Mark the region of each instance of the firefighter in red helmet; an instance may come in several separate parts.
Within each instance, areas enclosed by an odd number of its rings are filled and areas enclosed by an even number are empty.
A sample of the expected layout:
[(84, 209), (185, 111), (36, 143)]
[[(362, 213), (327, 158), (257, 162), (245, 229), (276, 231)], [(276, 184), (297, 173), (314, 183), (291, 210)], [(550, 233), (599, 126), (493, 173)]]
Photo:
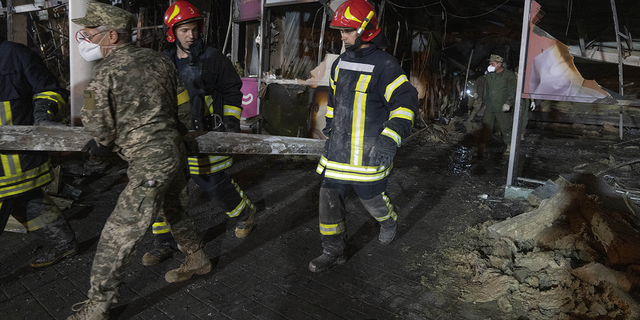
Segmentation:
[(323, 249), (323, 254), (309, 263), (309, 270), (313, 272), (323, 272), (335, 265), (347, 262), (346, 247), (345, 197), (350, 190), (355, 191), (365, 208), (380, 224), (379, 243), (390, 244), (396, 235), (398, 215), (385, 192), (388, 177), (392, 168), (392, 160), (403, 138), (409, 135), (418, 109), (417, 90), (412, 86), (395, 58), (382, 50), (388, 44), (382, 33), (373, 7), (366, 0), (349, 0), (338, 6), (330, 26), (340, 30), (346, 50), (331, 66), (330, 86), (326, 120), (327, 124), (323, 131), (328, 138), (325, 149), (316, 171), (324, 177), (319, 196), (319, 225)]
[[(176, 66), (190, 96), (192, 120), (192, 129), (198, 131), (213, 131), (240, 132), (240, 119), (242, 111), (242, 82), (231, 62), (221, 51), (203, 43), (201, 36), (203, 29), (203, 18), (198, 9), (187, 1), (175, 1), (166, 11), (164, 21), (166, 28), (167, 40), (174, 45), (170, 45), (163, 52)], [(189, 176), (225, 211), (228, 216), (236, 221), (235, 235), (239, 238), (245, 238), (255, 226), (256, 208), (239, 186), (225, 171), (234, 162), (230, 156), (207, 154), (197, 154), (188, 158)], [(166, 222), (159, 216), (152, 228), (155, 238), (156, 247), (144, 255), (142, 261), (142, 265), (154, 265), (172, 256), (178, 250)]]

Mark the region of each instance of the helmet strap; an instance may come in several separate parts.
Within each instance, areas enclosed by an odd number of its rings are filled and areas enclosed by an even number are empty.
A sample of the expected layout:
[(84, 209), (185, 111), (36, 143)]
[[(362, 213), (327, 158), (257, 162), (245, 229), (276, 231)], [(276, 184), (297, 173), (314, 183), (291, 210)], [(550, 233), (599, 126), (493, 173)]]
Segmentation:
[(176, 38), (175, 41), (176, 45), (184, 52), (188, 54), (190, 54), (190, 50), (189, 49), (185, 49), (182, 45), (180, 41)]
[(345, 50), (348, 51), (354, 51), (360, 48), (363, 43), (364, 45), (364, 42), (359, 35), (354, 42), (354, 44), (352, 45), (345, 45)]

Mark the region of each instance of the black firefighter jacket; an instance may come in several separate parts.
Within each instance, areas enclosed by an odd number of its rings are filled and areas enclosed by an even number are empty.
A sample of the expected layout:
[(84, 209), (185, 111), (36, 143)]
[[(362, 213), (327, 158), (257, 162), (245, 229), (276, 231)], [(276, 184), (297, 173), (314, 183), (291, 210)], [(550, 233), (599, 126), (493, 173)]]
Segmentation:
[[(216, 128), (221, 122), (232, 123), (239, 128), (242, 109), (242, 95), (241, 90), (242, 82), (230, 60), (223, 55), (218, 49), (208, 46), (204, 46), (200, 41), (190, 47), (191, 54), (188, 59), (177, 59), (177, 49), (175, 45), (163, 51), (164, 55), (170, 58), (176, 66), (189, 94), (192, 110), (192, 129), (198, 131), (222, 131), (223, 126)], [(230, 167), (233, 162), (230, 156), (200, 154), (188, 159), (190, 174), (199, 175), (208, 175)]]
[(388, 177), (392, 166), (369, 166), (369, 153), (379, 136), (383, 135), (394, 140), (397, 146), (401, 146), (401, 139), (409, 135), (418, 109), (417, 91), (409, 82), (401, 67), (393, 56), (379, 49), (374, 43), (370, 47), (342, 53), (332, 65), (327, 112), (327, 126), (330, 130), (329, 139), (316, 171), (320, 174), (324, 173), (324, 177), (338, 183), (361, 184), (377, 183)]
[[(65, 105), (69, 95), (68, 91), (60, 87), (55, 77), (36, 53), (24, 45), (8, 41), (0, 41), (0, 125), (33, 125), (34, 100), (43, 99), (51, 100), (58, 104), (58, 109)], [(0, 156), (2, 164), (0, 171), (0, 201), (23, 193), (47, 184), (53, 179), (51, 168), (47, 153), (39, 152), (28, 152), (14, 153), (2, 152)]]

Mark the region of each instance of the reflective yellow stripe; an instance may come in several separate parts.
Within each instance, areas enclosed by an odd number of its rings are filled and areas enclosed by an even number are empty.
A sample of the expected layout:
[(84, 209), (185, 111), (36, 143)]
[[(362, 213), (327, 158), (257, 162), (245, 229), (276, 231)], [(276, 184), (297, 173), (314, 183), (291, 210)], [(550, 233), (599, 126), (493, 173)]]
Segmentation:
[(334, 108), (332, 107), (327, 106), (327, 110), (326, 115), (327, 118), (333, 118), (334, 114)]
[(367, 92), (367, 89), (371, 79), (371, 77), (372, 76), (368, 75), (361, 74), (359, 79), (356, 85), (356, 90), (362, 92)]
[(0, 154), (0, 160), (1, 160), (5, 176), (14, 176), (22, 174), (21, 164), (19, 154)]
[(414, 112), (410, 109), (402, 107), (399, 107), (391, 112), (390, 115), (389, 120), (393, 119), (394, 118), (399, 118), (409, 120), (413, 124), (415, 116)]
[(205, 104), (207, 107), (207, 109), (205, 111), (205, 117), (214, 113), (213, 108), (213, 99), (210, 95), (206, 95), (208, 96), (205, 96)]
[[(7, 174), (8, 171), (5, 170), (5, 175), (0, 178), (0, 187), (20, 182), (20, 181), (32, 179), (52, 169), (49, 160), (42, 165), (36, 168), (29, 170), (25, 172), (20, 172), (19, 174), (11, 175)], [(4, 160), (3, 165), (4, 167)]]
[(401, 144), (401, 137), (394, 131), (388, 128), (385, 128), (382, 132), (381, 134), (386, 136), (389, 137), (395, 141), (398, 146), (402, 145)]
[(335, 73), (335, 78), (333, 79), (331, 79), (333, 84), (332, 87), (334, 96), (335, 96), (335, 92), (337, 87), (336, 83), (337, 83), (339, 72), (340, 70), (338, 64), (336, 64), (335, 70), (334, 75)]
[(153, 234), (162, 234), (169, 233), (170, 231), (170, 229), (166, 222), (155, 222), (152, 226), (152, 230)]
[(241, 108), (229, 105), (224, 105), (223, 110), (224, 117), (225, 116), (232, 116), (238, 119), (242, 118), (241, 117), (242, 110)]
[(319, 227), (321, 235), (334, 235), (342, 233), (346, 230), (346, 225), (344, 221), (337, 224), (327, 224), (319, 223)]
[(62, 218), (61, 210), (54, 204), (52, 204), (52, 207), (45, 213), (31, 220), (26, 222), (26, 226), (28, 231), (32, 232), (41, 228), (53, 222)]
[(232, 181), (231, 181), (241, 198), (241, 200), (237, 207), (233, 210), (225, 213), (230, 217), (237, 217), (243, 210), (246, 206), (248, 206), (252, 208), (254, 208), (254, 206), (248, 198), (244, 193), (236, 182), (232, 179)]
[(394, 91), (403, 83), (408, 81), (407, 77), (404, 74), (400, 76), (386, 87), (385, 94), (385, 99), (389, 102)]
[(210, 155), (206, 157), (188, 157), (189, 172), (190, 174), (199, 175), (206, 175), (214, 173), (230, 167), (233, 163), (233, 158), (229, 156), (216, 156)]
[(395, 221), (397, 221), (397, 215), (393, 209), (393, 205), (391, 204), (389, 199), (383, 191), (382, 195), (383, 199), (385, 202), (388, 209), (388, 211), (387, 215), (380, 217), (375, 217), (376, 221), (382, 222), (387, 220), (391, 218)]
[(1, 121), (0, 125), (13, 125), (12, 120), (12, 113), (10, 103), (9, 101), (4, 101), (3, 106), (5, 107), (1, 109), (0, 115), (0, 119)]
[(64, 106), (66, 102), (65, 101), (60, 94), (57, 93), (52, 91), (46, 91), (34, 95), (32, 100), (41, 99), (46, 99), (51, 100), (57, 103), (58, 107), (58, 109), (61, 109), (63, 105)]
[[(351, 157), (350, 164), (359, 166), (362, 165), (364, 146), (364, 137), (366, 113), (367, 94), (365, 92), (371, 79), (371, 75), (361, 75), (356, 85), (356, 91), (354, 99), (352, 126), (351, 147)], [(358, 89), (364, 89), (361, 91)]]
[(190, 98), (188, 93), (187, 90), (184, 90), (182, 93), (178, 94), (177, 99), (177, 105), (180, 105), (185, 103), (189, 101)]
[(393, 165), (389, 167), (379, 166), (354, 166), (350, 164), (328, 161), (326, 157), (322, 156), (315, 171), (319, 174), (324, 173), (325, 177), (340, 180), (348, 181), (371, 182), (382, 180), (389, 175)]
[(20, 184), (13, 185), (6, 187), (0, 188), (0, 199), (20, 194), (25, 192), (42, 186), (52, 181), (53, 179), (53, 175), (52, 170), (36, 178), (25, 182)]

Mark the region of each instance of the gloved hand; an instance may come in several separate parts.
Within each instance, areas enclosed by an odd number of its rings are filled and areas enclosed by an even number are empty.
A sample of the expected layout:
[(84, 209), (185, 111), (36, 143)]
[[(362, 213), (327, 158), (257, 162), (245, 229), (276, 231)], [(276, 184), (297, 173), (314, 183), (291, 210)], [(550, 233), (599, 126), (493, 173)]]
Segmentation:
[(504, 105), (503, 103), (502, 110), (504, 112), (508, 112), (510, 109), (510, 105), (505, 103)]
[(474, 93), (473, 96), (474, 99), (477, 99), (478, 97), (478, 93)]
[(369, 154), (370, 160), (369, 165), (374, 166), (380, 166), (389, 167), (391, 164), (396, 152), (398, 146), (394, 140), (384, 135), (379, 135), (374, 145)]
[(530, 110), (533, 111), (535, 110), (536, 106), (534, 101), (531, 101)]
[(104, 157), (108, 155), (113, 151), (114, 145), (108, 146), (103, 146), (103, 145), (96, 142), (95, 139), (90, 139), (92, 140), (88, 141), (81, 151), (84, 152), (88, 152), (91, 156)]
[(41, 125), (50, 126), (63, 125), (63, 124), (53, 121), (53, 115), (57, 114), (58, 108), (58, 104), (52, 100), (44, 99), (37, 99), (34, 103), (33, 115), (34, 119), (34, 125)]

